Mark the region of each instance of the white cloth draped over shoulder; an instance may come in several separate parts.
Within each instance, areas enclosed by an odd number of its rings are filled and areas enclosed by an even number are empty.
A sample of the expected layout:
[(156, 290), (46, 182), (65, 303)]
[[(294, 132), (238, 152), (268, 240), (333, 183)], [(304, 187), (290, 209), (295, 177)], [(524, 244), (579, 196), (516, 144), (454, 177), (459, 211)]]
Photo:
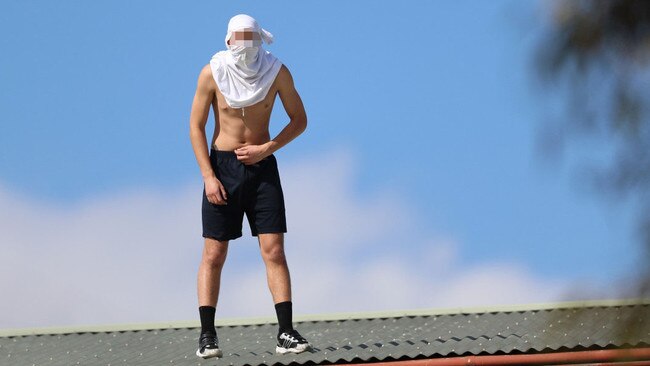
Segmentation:
[(246, 46), (233, 44), (227, 45), (233, 32), (246, 29), (258, 33), (263, 41), (268, 44), (273, 43), (273, 34), (260, 27), (254, 18), (244, 14), (240, 14), (231, 18), (228, 25), (228, 30), (225, 40), (227, 50), (220, 51), (213, 55), (210, 61), (210, 65), (213, 77), (221, 93), (230, 107), (235, 108), (241, 108), (252, 105), (263, 100), (266, 96), (282, 65), (281, 61), (269, 52), (263, 49), (260, 41), (258, 46)]

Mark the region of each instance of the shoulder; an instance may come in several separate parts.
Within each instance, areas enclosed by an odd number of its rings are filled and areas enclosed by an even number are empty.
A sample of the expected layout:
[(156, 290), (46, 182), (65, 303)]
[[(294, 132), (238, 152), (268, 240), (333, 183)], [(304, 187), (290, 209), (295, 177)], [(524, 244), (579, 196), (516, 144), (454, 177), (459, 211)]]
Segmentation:
[(212, 78), (212, 68), (210, 64), (205, 64), (207, 65), (204, 65), (200, 72), (199, 77), (199, 79), (205, 79)]
[(212, 68), (210, 64), (206, 64), (201, 70), (198, 77), (198, 84), (201, 86), (211, 88), (214, 84), (215, 86), (215, 82), (213, 77)]
[(280, 68), (279, 72), (278, 73), (278, 77), (291, 77), (291, 74), (287, 66), (283, 63)]
[(288, 87), (293, 87), (293, 79), (291, 74), (288, 68), (285, 64), (282, 64), (276, 78), (278, 86), (280, 89)]

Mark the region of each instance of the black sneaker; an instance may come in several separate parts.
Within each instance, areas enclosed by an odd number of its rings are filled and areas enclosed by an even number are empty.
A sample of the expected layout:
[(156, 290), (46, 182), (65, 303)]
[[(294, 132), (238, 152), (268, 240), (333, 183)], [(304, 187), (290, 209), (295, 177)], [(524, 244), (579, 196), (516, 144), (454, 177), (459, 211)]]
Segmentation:
[(199, 347), (197, 351), (196, 350), (196, 355), (205, 359), (216, 357), (222, 357), (222, 352), (218, 346), (218, 336), (214, 333), (209, 333), (205, 332), (207, 333), (202, 333), (199, 339)]
[(277, 340), (276, 353), (285, 354), (289, 352), (294, 353), (300, 353), (305, 351), (311, 348), (311, 346), (306, 339), (299, 334), (296, 330), (291, 330), (287, 332), (283, 332), (279, 334)]

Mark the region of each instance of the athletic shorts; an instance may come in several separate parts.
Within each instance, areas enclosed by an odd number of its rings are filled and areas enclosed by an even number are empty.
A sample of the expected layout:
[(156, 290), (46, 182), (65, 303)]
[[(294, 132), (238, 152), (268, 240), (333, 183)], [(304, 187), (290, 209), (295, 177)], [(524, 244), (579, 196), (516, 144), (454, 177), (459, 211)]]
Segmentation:
[(212, 148), (210, 154), (211, 164), (217, 178), (223, 185), (227, 193), (227, 205), (210, 204), (203, 188), (202, 214), (203, 237), (222, 241), (235, 239), (242, 236), (242, 228), (243, 216), (245, 212), (253, 236), (263, 233), (287, 233), (284, 199), (276, 159), (273, 153), (255, 164), (246, 165), (238, 160), (234, 151), (216, 150)]

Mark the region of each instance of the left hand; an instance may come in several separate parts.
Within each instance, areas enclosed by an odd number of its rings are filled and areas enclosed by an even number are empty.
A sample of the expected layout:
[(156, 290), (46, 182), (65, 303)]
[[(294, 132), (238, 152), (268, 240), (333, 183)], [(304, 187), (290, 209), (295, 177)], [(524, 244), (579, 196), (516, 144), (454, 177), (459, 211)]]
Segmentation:
[(264, 145), (247, 145), (234, 150), (236, 154), (238, 160), (246, 165), (251, 165), (256, 163), (260, 161), (266, 157), (266, 149)]

